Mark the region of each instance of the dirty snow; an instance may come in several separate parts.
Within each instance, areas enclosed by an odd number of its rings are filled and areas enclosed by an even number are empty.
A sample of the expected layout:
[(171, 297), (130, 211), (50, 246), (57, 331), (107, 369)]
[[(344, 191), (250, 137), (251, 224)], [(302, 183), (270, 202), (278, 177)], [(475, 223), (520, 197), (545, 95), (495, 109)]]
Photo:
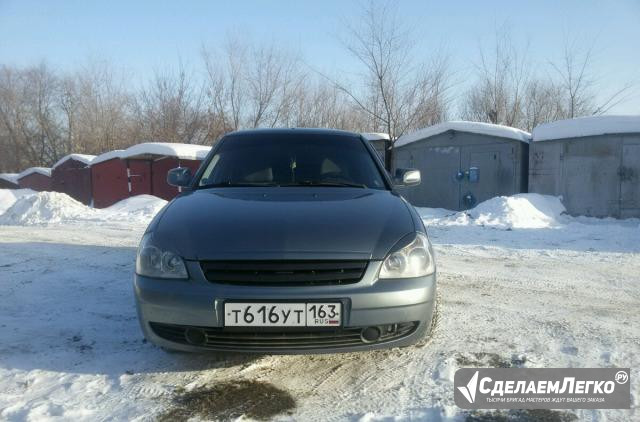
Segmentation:
[(534, 128), (533, 133), (533, 142), (570, 138), (575, 138), (608, 134), (635, 133), (640, 133), (640, 115), (624, 115), (620, 116), (612, 115), (604, 116), (592, 116), (563, 120), (542, 124)]
[[(277, 420), (368, 421), (406, 420), (461, 421), (466, 414), (453, 403), (453, 376), (457, 368), (480, 366), (551, 367), (632, 367), (632, 410), (569, 410), (580, 418), (595, 421), (638, 421), (640, 349), (640, 249), (638, 220), (575, 218), (563, 214), (556, 198), (525, 195), (508, 198), (498, 198), (479, 205), (477, 212), (461, 213), (438, 209), (420, 209), (436, 251), (441, 299), (439, 324), (429, 344), (396, 350), (332, 355), (294, 356), (270, 356), (230, 354), (169, 354), (143, 341), (137, 322), (131, 287), (135, 249), (152, 213), (106, 225), (104, 218), (62, 221), (54, 224), (0, 226), (0, 420), (154, 420), (171, 406), (173, 397), (183, 392), (235, 381), (264, 382), (289, 393), (298, 403), (292, 414), (276, 416)], [(122, 216), (130, 210), (147, 210), (148, 198), (132, 198), (109, 211)], [(48, 197), (33, 193), (36, 199), (14, 202), (44, 205)], [(49, 200), (72, 208), (69, 216), (80, 210), (57, 197)], [(536, 222), (527, 224), (528, 215)]]
[(529, 143), (532, 135), (527, 132), (511, 127), (486, 123), (463, 121), (450, 121), (437, 124), (402, 136), (394, 143), (396, 147), (409, 144), (433, 136), (452, 130), (463, 132), (467, 132), (518, 140), (522, 142)]

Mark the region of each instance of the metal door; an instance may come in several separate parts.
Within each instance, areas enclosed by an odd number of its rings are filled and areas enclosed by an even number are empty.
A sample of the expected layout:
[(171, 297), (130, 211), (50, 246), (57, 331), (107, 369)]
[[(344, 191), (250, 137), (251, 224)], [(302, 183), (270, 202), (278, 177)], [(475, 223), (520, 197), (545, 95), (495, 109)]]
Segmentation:
[(129, 188), (130, 196), (134, 196), (144, 194), (152, 194), (151, 185), (151, 161), (143, 160), (130, 160), (128, 163), (128, 168)]
[(514, 158), (515, 152), (515, 146), (495, 144), (481, 146), (473, 145), (466, 147), (462, 153), (462, 164), (461, 168), (462, 174), (460, 200), (462, 209), (471, 208), (477, 204), (497, 196), (515, 194), (515, 162)]
[(622, 163), (619, 173), (621, 186), (620, 191), (620, 218), (640, 217), (640, 144), (623, 144), (622, 151)]
[(423, 204), (422, 206), (455, 210), (460, 210), (460, 184), (456, 179), (456, 174), (460, 168), (460, 147), (447, 146), (445, 147), (429, 147), (418, 151), (417, 161), (419, 162), (418, 168), (423, 169), (421, 174), (422, 180), (421, 184), (416, 187), (416, 194), (420, 199)]
[(620, 212), (620, 178), (618, 174), (620, 166), (619, 148), (620, 144), (619, 139), (605, 137), (601, 140), (594, 140), (578, 139), (565, 142), (562, 158), (563, 202), (568, 212), (573, 215), (583, 215), (596, 217), (619, 216)]

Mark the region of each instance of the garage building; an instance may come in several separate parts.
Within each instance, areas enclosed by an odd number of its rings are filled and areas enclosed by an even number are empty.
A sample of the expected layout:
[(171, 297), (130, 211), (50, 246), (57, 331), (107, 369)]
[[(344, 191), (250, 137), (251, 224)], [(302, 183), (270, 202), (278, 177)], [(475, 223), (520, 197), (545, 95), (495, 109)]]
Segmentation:
[(0, 173), (0, 189), (17, 189), (19, 188), (18, 179), (17, 181), (18, 175), (17, 173)]
[(384, 165), (386, 161), (386, 152), (390, 145), (390, 139), (387, 133), (362, 133), (362, 135), (374, 148), (378, 153)]
[(529, 192), (560, 196), (569, 214), (599, 217), (614, 217), (619, 218), (640, 217), (640, 116), (595, 116), (559, 121), (541, 125), (534, 129), (530, 158)]
[(121, 155), (125, 150), (116, 150), (104, 153), (94, 158), (90, 164), (93, 204), (94, 208), (104, 208), (129, 197), (126, 163), (121, 159)]
[(91, 172), (94, 207), (99, 208), (104, 208), (129, 197), (138, 195), (147, 194), (170, 200), (178, 194), (179, 189), (167, 184), (166, 179), (167, 173), (170, 169), (178, 167), (188, 167), (195, 172), (210, 150), (209, 146), (171, 143), (150, 142), (135, 145), (125, 150), (112, 151), (98, 156), (91, 162)]
[(166, 183), (167, 172), (171, 169), (178, 167), (188, 167), (195, 174), (201, 162), (205, 159), (211, 148), (207, 146), (189, 144), (150, 142), (135, 145), (122, 152), (121, 158), (126, 161), (130, 186), (130, 195), (150, 194), (170, 201), (179, 193), (179, 189)]
[(418, 206), (459, 210), (471, 208), (478, 203), (496, 196), (509, 195), (526, 192), (528, 172), (528, 151), (531, 134), (515, 128), (478, 122), (452, 121), (438, 124), (401, 137), (395, 143), (395, 168), (415, 168), (421, 171), (422, 183), (418, 186), (398, 189), (413, 205)]
[(76, 154), (69, 154), (54, 164), (51, 170), (51, 176), (52, 190), (58, 192), (62, 192), (87, 205), (91, 204), (92, 196), (91, 171), (88, 164), (96, 157), (92, 155)]
[(38, 191), (51, 191), (51, 169), (42, 167), (31, 167), (20, 173), (17, 178), (18, 182), (20, 188), (26, 188)]

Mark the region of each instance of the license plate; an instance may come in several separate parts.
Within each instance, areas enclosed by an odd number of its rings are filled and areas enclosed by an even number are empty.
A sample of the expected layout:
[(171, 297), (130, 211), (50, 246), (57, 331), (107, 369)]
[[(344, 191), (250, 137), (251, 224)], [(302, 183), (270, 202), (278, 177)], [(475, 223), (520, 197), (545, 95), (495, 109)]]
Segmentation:
[(241, 303), (229, 302), (224, 304), (224, 320), (225, 326), (248, 327), (246, 326), (265, 327), (308, 327), (341, 326), (341, 303), (318, 303), (314, 302), (304, 303)]

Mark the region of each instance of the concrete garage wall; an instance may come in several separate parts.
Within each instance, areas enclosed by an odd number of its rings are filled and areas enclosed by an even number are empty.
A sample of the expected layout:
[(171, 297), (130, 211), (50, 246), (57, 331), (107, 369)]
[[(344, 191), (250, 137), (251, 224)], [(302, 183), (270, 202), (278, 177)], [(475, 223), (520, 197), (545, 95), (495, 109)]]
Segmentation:
[(530, 159), (529, 192), (560, 196), (569, 214), (599, 217), (614, 217), (619, 218), (640, 217), (640, 116), (593, 116), (552, 122), (540, 125), (533, 130)]
[(619, 218), (640, 217), (640, 133), (608, 134), (567, 138), (555, 140), (546, 140), (532, 143), (530, 158), (529, 192), (561, 196), (568, 213), (572, 215), (583, 215), (597, 217), (615, 217)]
[[(519, 140), (486, 134), (475, 133), (456, 130), (448, 130), (395, 148), (396, 167), (415, 168), (421, 171), (422, 183), (415, 187), (399, 189), (405, 198), (414, 205), (419, 206), (461, 210), (470, 208), (478, 203), (496, 196), (526, 192), (528, 171), (528, 143)], [(477, 168), (478, 180), (474, 181), (469, 172), (473, 168)]]

